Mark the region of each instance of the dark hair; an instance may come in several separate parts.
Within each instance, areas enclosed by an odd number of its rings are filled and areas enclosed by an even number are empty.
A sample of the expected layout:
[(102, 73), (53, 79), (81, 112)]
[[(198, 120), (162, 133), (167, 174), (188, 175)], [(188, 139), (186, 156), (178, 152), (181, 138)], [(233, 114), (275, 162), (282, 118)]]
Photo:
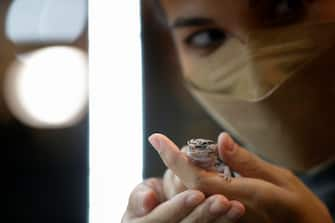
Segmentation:
[[(276, 25), (285, 24), (296, 21), (301, 18), (304, 14), (304, 0), (249, 0), (249, 7), (256, 10), (258, 15), (263, 23), (267, 25)], [(162, 24), (167, 24), (165, 12), (160, 3), (160, 0), (150, 0), (154, 9), (156, 15), (159, 19)]]
[[(265, 0), (265, 2), (261, 0), (249, 0), (249, 4), (251, 8), (255, 8), (258, 15), (263, 23), (267, 25), (278, 25), (287, 24), (295, 22), (303, 17), (305, 9), (304, 4), (304, 0)], [(261, 3), (260, 5), (260, 1), (262, 1)]]

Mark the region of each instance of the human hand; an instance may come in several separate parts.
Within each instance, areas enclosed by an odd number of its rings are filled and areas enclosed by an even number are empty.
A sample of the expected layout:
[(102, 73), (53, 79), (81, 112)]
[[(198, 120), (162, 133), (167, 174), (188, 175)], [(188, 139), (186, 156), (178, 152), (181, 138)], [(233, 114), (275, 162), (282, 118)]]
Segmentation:
[(173, 223), (189, 223), (200, 222), (205, 223), (224, 222), (231, 223), (236, 222), (243, 213), (244, 209), (240, 202), (233, 201), (229, 201), (222, 195), (214, 195), (206, 198), (202, 192), (194, 190), (187, 190), (178, 194), (167, 201), (163, 189), (162, 180), (156, 179), (149, 179), (135, 188), (130, 196), (127, 209), (122, 219), (122, 223)]
[[(229, 181), (225, 180), (215, 172), (208, 171), (195, 166), (178, 148), (174, 143), (165, 136), (160, 134), (154, 134), (148, 139), (154, 147), (159, 153), (166, 166), (177, 176), (180, 181), (179, 185), (184, 185), (186, 189), (193, 189), (201, 191), (207, 196), (214, 194), (220, 194), (224, 195), (230, 200), (237, 200), (242, 202), (246, 207), (246, 213), (240, 222), (268, 222), (275, 223), (290, 222), (313, 223), (331, 223), (332, 220), (326, 207), (293, 173), (286, 169), (271, 164), (263, 160), (236, 144), (228, 134), (224, 133), (219, 136), (218, 142), (219, 152), (220, 156), (232, 170), (238, 172), (242, 177), (233, 178)], [(182, 188), (175, 187), (175, 193), (178, 193)]]

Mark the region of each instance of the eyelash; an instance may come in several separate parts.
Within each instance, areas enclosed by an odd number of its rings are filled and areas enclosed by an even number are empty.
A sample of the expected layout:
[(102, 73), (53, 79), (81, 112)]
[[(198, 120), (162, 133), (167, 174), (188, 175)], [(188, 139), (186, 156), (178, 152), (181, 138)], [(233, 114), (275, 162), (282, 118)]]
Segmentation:
[[(220, 45), (223, 44), (226, 39), (227, 36), (225, 32), (219, 29), (213, 28), (209, 28), (211, 29), (206, 29), (198, 31), (194, 33), (193, 33), (184, 39), (184, 44), (191, 49), (198, 50), (212, 50), (216, 48)], [(196, 38), (204, 38), (201, 40), (202, 39), (198, 39), (198, 41), (203, 41), (203, 43), (196, 43)], [(207, 38), (208, 39), (204, 39), (205, 38)]]

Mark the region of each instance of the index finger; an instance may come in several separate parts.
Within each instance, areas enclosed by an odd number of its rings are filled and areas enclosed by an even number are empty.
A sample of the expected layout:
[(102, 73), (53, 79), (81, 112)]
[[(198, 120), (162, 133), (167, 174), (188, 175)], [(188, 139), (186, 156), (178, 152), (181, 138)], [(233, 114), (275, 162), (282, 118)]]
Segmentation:
[(156, 133), (150, 136), (149, 140), (152, 145), (159, 154), (161, 158), (167, 167), (176, 175), (181, 179), (185, 186), (189, 187), (191, 182), (198, 180), (203, 174), (204, 170), (194, 165), (183, 152), (181, 152), (179, 148), (167, 137), (161, 134)]

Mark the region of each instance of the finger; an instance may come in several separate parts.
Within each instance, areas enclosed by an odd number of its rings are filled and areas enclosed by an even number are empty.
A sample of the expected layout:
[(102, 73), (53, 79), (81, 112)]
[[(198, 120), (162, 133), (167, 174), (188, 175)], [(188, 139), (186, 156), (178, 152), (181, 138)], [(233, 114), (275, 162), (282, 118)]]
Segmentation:
[(283, 183), (283, 169), (267, 162), (263, 160), (254, 154), (243, 148), (233, 141), (230, 135), (226, 133), (221, 133), (218, 139), (218, 145), (219, 153), (220, 157), (224, 160), (227, 165), (237, 172), (243, 176), (261, 179), (277, 184)]
[(163, 184), (163, 180), (158, 178), (148, 178), (150, 179), (146, 179), (143, 183), (153, 190), (155, 193), (157, 197), (159, 202), (157, 203), (161, 203), (168, 199), (167, 198), (164, 191)]
[(232, 222), (237, 222), (245, 213), (245, 208), (243, 204), (241, 202), (237, 201), (231, 201), (231, 207), (226, 214), (225, 217)]
[(149, 137), (149, 140), (152, 145), (158, 152), (161, 158), (167, 167), (172, 170), (174, 174), (178, 176), (186, 187), (190, 188), (190, 183), (194, 182), (201, 177), (202, 173), (206, 171), (194, 165), (193, 164), (184, 153), (180, 151), (178, 147), (169, 139), (165, 136), (161, 134), (154, 134)]
[(154, 223), (158, 222), (163, 223), (178, 223), (184, 218), (190, 214), (196, 206), (197, 206), (205, 200), (204, 194), (199, 191), (192, 190), (188, 190), (177, 195), (171, 199), (163, 203), (157, 207), (149, 214), (143, 218), (142, 217), (143, 222), (147, 222)]
[(213, 195), (200, 205), (196, 207), (192, 213), (191, 213), (179, 223), (183, 223), (198, 222), (207, 223), (212, 222), (219, 217), (223, 215), (231, 208), (231, 204), (228, 200), (228, 199), (221, 195)]
[(162, 199), (161, 194), (163, 194), (160, 190), (159, 188), (162, 188), (162, 181), (157, 179), (149, 179), (142, 183), (137, 186), (133, 191), (130, 196), (126, 213), (127, 217), (133, 218), (136, 217), (141, 217), (149, 213), (153, 208), (159, 204), (161, 199)]
[(177, 176), (170, 170), (168, 169), (165, 173), (163, 179), (163, 186), (165, 195), (168, 200), (177, 194), (187, 190), (187, 189)]
[(240, 222), (241, 216), (242, 218), (245, 214), (245, 208), (243, 204), (241, 202), (237, 201), (230, 201), (231, 207), (226, 212), (223, 216), (219, 217), (215, 222), (216, 223), (231, 223)]

